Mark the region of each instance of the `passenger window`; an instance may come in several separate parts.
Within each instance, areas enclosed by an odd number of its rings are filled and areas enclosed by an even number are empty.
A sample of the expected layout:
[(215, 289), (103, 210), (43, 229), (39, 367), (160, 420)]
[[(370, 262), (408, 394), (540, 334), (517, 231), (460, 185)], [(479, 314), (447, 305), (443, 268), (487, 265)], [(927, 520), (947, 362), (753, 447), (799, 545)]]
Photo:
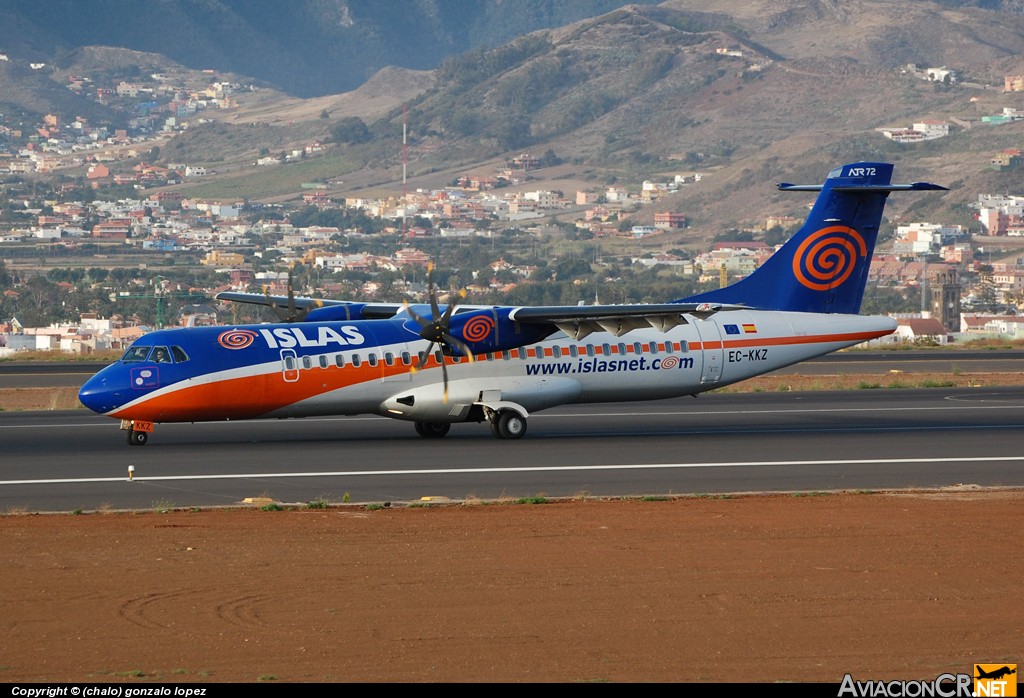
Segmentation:
[(586, 350), (587, 356), (592, 357), (595, 355), (595, 346), (591, 344), (586, 345)]
[(144, 361), (149, 354), (151, 347), (147, 346), (131, 346), (122, 357), (122, 361), (127, 362), (139, 362)]
[(442, 351), (439, 349), (434, 352), (434, 357), (438, 364), (444, 364), (444, 356)]
[(358, 368), (361, 364), (362, 360), (360, 354), (353, 354), (351, 358), (352, 366)]
[(570, 357), (575, 358), (578, 356), (578, 347), (575, 345), (570, 345), (569, 349), (569, 353)]
[(618, 346), (618, 353), (621, 355), (625, 355), (627, 352), (625, 343), (620, 343)]
[(326, 369), (328, 365), (328, 359), (326, 355), (320, 355), (319, 358), (319, 363), (320, 367)]
[(552, 353), (555, 358), (560, 358), (562, 355), (562, 350), (560, 346), (556, 345), (552, 348)]
[(303, 369), (310, 369), (312, 366), (312, 362), (311, 357), (305, 355), (302, 359)]
[(679, 343), (679, 347), (681, 352), (687, 352), (689, 351), (688, 346), (688, 342), (684, 341)]
[(511, 353), (509, 350), (505, 350), (503, 351), (502, 352), (502, 356), (503, 360), (507, 360), (506, 361), (511, 359)]
[(372, 353), (368, 355), (367, 360), (368, 364), (372, 367), (374, 367), (377, 365), (378, 361), (377, 355)]
[(633, 346), (634, 352), (636, 354), (641, 354), (643, 350), (642, 349), (642, 344), (639, 342), (635, 342)]
[(385, 363), (389, 366), (393, 366), (395, 361), (395, 357), (393, 353), (387, 351), (384, 355), (384, 359)]
[(335, 363), (338, 368), (343, 368), (345, 364), (344, 356), (340, 353), (335, 356)]
[(671, 342), (665, 342), (665, 352), (671, 354), (674, 350), (673, 346), (675, 345)]
[(187, 353), (179, 346), (172, 346), (171, 350), (175, 363), (181, 363), (185, 362), (189, 360)]
[(402, 355), (402, 361), (405, 366), (411, 365), (411, 354), (407, 351), (403, 351), (401, 357)]
[(604, 356), (608, 356), (612, 353), (611, 352), (610, 344), (606, 343), (602, 345), (602, 352)]
[(649, 347), (650, 353), (654, 354), (658, 353), (658, 346), (656, 342), (650, 342)]
[(284, 362), (285, 370), (292, 371), (296, 369), (296, 362), (295, 357), (291, 356), (285, 356)]

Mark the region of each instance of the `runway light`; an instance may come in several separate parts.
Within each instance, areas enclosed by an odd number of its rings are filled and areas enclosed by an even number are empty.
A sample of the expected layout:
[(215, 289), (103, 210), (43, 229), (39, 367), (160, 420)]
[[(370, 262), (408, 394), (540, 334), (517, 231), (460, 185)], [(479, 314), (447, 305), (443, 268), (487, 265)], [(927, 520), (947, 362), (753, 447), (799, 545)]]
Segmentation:
[(134, 470), (134, 465), (129, 465), (128, 468), (128, 478), (130, 482), (133, 478)]

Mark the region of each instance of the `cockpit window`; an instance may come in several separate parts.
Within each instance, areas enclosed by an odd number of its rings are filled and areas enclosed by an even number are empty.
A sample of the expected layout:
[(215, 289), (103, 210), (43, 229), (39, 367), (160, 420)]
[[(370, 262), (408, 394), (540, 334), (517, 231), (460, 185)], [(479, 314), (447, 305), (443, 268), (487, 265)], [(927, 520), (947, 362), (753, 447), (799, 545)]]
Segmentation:
[(189, 357), (185, 351), (181, 347), (177, 346), (172, 346), (171, 350), (175, 363), (180, 363), (188, 361)]
[(150, 357), (150, 361), (157, 363), (171, 363), (172, 361), (170, 353), (167, 347), (159, 346), (155, 347)]
[(140, 362), (145, 361), (152, 347), (146, 346), (133, 345), (126, 351), (121, 360), (125, 362)]

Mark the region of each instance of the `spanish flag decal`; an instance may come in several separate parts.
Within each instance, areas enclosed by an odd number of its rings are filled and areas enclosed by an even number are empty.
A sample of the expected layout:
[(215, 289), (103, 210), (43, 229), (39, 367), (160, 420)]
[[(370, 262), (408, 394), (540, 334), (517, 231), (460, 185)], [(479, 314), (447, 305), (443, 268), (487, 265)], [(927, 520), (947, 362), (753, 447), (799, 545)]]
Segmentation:
[(744, 333), (757, 333), (756, 325), (751, 323), (743, 323), (743, 329)]

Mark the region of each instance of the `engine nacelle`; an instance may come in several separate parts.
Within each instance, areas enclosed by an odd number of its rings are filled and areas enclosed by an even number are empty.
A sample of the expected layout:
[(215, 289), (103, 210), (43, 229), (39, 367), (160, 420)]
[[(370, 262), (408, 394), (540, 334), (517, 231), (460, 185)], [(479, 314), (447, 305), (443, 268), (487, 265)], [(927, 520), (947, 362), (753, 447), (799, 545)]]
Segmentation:
[[(493, 308), (457, 313), (450, 319), (450, 334), (460, 339), (468, 345), (474, 354), (495, 352), (520, 347), (538, 342), (556, 331), (555, 326), (543, 324), (528, 324), (518, 323), (509, 319), (509, 313), (514, 309), (507, 307), (495, 307)], [(458, 347), (452, 347), (453, 352), (458, 352)]]

